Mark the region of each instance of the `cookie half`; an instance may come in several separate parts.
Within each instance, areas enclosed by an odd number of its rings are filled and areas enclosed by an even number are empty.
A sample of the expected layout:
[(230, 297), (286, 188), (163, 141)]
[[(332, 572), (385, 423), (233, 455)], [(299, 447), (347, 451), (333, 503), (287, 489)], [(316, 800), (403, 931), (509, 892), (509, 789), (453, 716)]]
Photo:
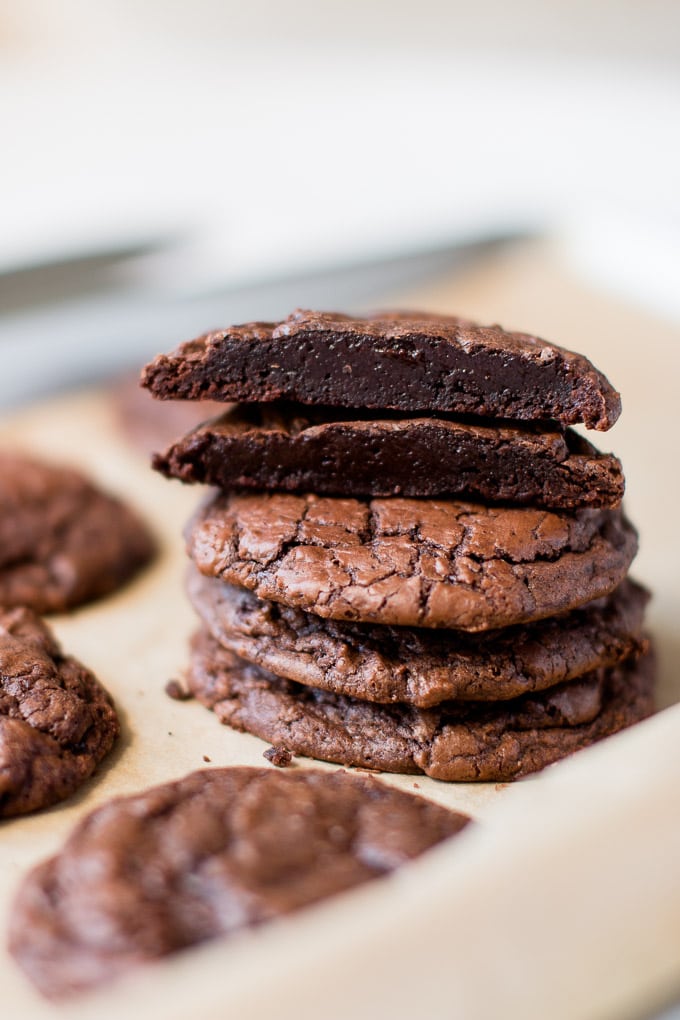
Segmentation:
[(8, 452), (0, 452), (0, 606), (28, 606), (41, 613), (60, 612), (113, 592), (125, 583), (152, 558), (156, 546), (147, 527), (137, 515), (119, 500), (103, 492), (79, 472)]
[(119, 722), (109, 694), (88, 670), (72, 657), (64, 655), (49, 629), (30, 609), (0, 610), (0, 817), (19, 815), (51, 805), (70, 795), (92, 774), (99, 763), (111, 749), (119, 734)]
[(457, 501), (433, 501), (400, 499), (366, 500), (276, 494), (221, 494), (200, 508), (186, 530), (188, 553), (202, 573), (252, 590), (256, 595), (327, 618), (404, 626), (439, 627), (479, 631), (525, 623), (564, 612), (611, 593), (625, 576), (637, 549), (637, 534), (618, 510), (583, 510), (559, 513), (526, 508), (491, 507)]
[(215, 639), (236, 655), (283, 678), (334, 693), (380, 703), (404, 702), (427, 708), (446, 700), (504, 700), (556, 685), (602, 667), (610, 667), (645, 647), (640, 632), (648, 594), (642, 587), (626, 579), (612, 595), (564, 615), (522, 626), (472, 636), (463, 632), (369, 625), (329, 620), (269, 601), (261, 600), (248, 591), (205, 576), (192, 567), (187, 578), (188, 593), (195, 610)]
[(620, 398), (606, 378), (584, 357), (530, 335), (505, 331), (499, 326), (485, 327), (460, 318), (397, 311), (362, 320), (339, 314), (298, 310), (281, 323), (251, 323), (204, 335), (180, 346), (174, 354), (158, 356), (144, 371), (143, 383), (158, 398), (267, 402), (280, 399), (339, 407), (383, 408), (404, 411), (438, 411), (522, 420), (555, 420), (566, 426), (580, 422), (593, 429), (608, 430), (620, 414)]
[(205, 422), (153, 458), (153, 466), (168, 477), (228, 489), (241, 488), (352, 496), (462, 497), (489, 502), (566, 509), (619, 506), (624, 492), (624, 479), (620, 462), (614, 456), (599, 453), (591, 444), (570, 430), (564, 432), (554, 427), (481, 424), (438, 418), (373, 417), (365, 411), (355, 418), (342, 411), (281, 404), (241, 406), (213, 421)]
[(283, 773), (270, 769), (234, 768), (198, 771), (181, 780), (103, 805), (79, 824), (59, 854), (33, 870), (23, 884), (12, 910), (9, 950), (41, 991), (54, 998), (95, 985), (137, 964), (271, 919), (386, 874), (464, 828), (469, 818), (388, 786), (372, 778), (308, 770)]
[(400, 773), (424, 773), (436, 779), (451, 781), (507, 781), (532, 773), (653, 713), (654, 664), (650, 653), (540, 693), (501, 703), (449, 702), (427, 710), (404, 705), (376, 705), (285, 681), (233, 655), (203, 630), (194, 638), (188, 684), (195, 696), (229, 726), (250, 733), (297, 754), (338, 763)]

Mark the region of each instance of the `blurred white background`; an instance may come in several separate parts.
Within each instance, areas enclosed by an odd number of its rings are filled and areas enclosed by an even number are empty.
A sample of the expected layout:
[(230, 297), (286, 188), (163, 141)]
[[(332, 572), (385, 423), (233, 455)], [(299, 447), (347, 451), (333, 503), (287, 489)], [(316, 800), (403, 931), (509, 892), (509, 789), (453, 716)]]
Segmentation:
[[(0, 98), (2, 227), (0, 231), (0, 301), (6, 300), (0, 334), (21, 346), (49, 327), (53, 336), (110, 338), (102, 324), (115, 321), (116, 337), (136, 331), (142, 349), (166, 347), (194, 325), (176, 303), (254, 283), (524, 232), (558, 234), (566, 257), (592, 278), (666, 315), (680, 316), (678, 279), (680, 223), (680, 5), (672, 0), (481, 0), (473, 5), (456, 0), (295, 2), (211, 0), (6, 0), (0, 3)], [(57, 306), (33, 300), (33, 278), (16, 277), (18, 270), (77, 257), (148, 248), (143, 257), (116, 261), (97, 282), (95, 305), (59, 292)], [(130, 300), (124, 314), (99, 298), (115, 284)], [(148, 296), (175, 303), (176, 336)], [(276, 314), (277, 300), (254, 300), (252, 314)], [(214, 326), (219, 304), (195, 316), (197, 327)]]

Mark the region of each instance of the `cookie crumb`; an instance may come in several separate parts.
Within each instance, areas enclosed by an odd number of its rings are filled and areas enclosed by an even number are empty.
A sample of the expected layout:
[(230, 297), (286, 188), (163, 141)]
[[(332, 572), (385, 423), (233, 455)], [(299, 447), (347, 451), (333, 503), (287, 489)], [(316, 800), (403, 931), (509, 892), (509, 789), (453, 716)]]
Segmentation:
[(207, 763), (211, 763), (211, 758), (207, 755), (204, 754), (202, 757), (203, 761)]
[(274, 745), (263, 752), (263, 756), (273, 765), (280, 768), (285, 768), (290, 766), (292, 761), (292, 754), (284, 745)]
[(182, 701), (188, 700), (192, 697), (191, 693), (181, 685), (179, 681), (175, 679), (170, 679), (165, 686), (165, 691), (166, 695), (174, 700)]
[(416, 789), (420, 789), (420, 784), (416, 782), (413, 783), (413, 788)]

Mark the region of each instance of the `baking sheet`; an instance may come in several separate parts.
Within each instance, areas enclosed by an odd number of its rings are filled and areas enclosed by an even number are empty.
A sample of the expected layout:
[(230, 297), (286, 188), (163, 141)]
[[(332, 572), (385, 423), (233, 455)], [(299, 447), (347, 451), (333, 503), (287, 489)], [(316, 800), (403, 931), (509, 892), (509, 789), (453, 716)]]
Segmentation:
[[(678, 706), (589, 751), (520, 784), (444, 784), (421, 777), (384, 776), (387, 781), (475, 815), (483, 824), (387, 881), (380, 882), (257, 932), (187, 952), (62, 1009), (44, 1003), (3, 951), (0, 956), (3, 1016), (35, 1020), (57, 1016), (174, 1018), (263, 1017), (409, 1016), (416, 1010), (435, 1016), (569, 1017), (638, 1015), (680, 988), (680, 710)], [(157, 532), (163, 550), (156, 564), (122, 593), (52, 623), (66, 650), (82, 659), (112, 692), (123, 717), (123, 737), (117, 750), (78, 795), (53, 810), (0, 824), (0, 927), (4, 929), (9, 899), (26, 869), (58, 848), (78, 818), (113, 795), (132, 792), (209, 765), (264, 764), (261, 740), (226, 729), (199, 704), (169, 700), (163, 686), (182, 669), (194, 617), (183, 595), (184, 556), (180, 530), (201, 493), (157, 477), (123, 439), (105, 391), (79, 393), (14, 415), (0, 426), (0, 441), (79, 465), (139, 508)], [(675, 512), (679, 488), (675, 468), (674, 385), (680, 363), (678, 330), (586, 290), (566, 275), (548, 251), (529, 248), (417, 295), (401, 295), (399, 303), (451, 310), (538, 332), (588, 353), (624, 393), (624, 413), (614, 432), (595, 439), (622, 457), (629, 485), (628, 511), (643, 533), (642, 549), (633, 573), (656, 590), (650, 617), (660, 650), (662, 706), (679, 700)]]

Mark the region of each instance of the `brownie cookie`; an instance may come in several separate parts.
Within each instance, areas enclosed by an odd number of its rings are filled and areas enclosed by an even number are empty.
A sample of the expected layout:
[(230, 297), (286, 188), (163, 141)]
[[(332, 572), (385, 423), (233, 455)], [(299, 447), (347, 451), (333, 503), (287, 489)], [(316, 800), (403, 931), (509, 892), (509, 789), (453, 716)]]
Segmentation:
[(208, 630), (227, 650), (283, 678), (331, 692), (382, 703), (405, 702), (426, 708), (446, 700), (504, 700), (570, 680), (601, 667), (609, 667), (643, 649), (640, 627), (649, 593), (628, 579), (611, 595), (565, 615), (518, 627), (472, 635), (461, 632), (381, 626), (326, 620), (274, 602), (259, 600), (249, 591), (206, 577), (192, 567), (188, 579), (188, 590), (193, 606)]
[(389, 787), (372, 778), (306, 770), (293, 773), (243, 767), (200, 771), (137, 795), (115, 800), (93, 812), (78, 825), (59, 854), (36, 868), (25, 881), (14, 904), (10, 934), (10, 952), (43, 994), (56, 998), (107, 980), (128, 968), (194, 944), (261, 923), (384, 875), (461, 830), (470, 819), (420, 798)]
[(136, 514), (117, 499), (101, 491), (77, 471), (52, 465), (8, 452), (0, 452), (0, 606), (26, 605), (40, 612), (59, 612), (110, 593), (128, 581), (154, 554), (154, 543), (146, 527)]
[(478, 631), (528, 622), (563, 612), (610, 593), (623, 579), (638, 547), (635, 531), (618, 510), (585, 510), (558, 513), (525, 508), (510, 509), (453, 501), (420, 501), (397, 498), (373, 501), (276, 494), (220, 494), (201, 508), (187, 527), (188, 552), (202, 573), (251, 589), (256, 595), (325, 617), (404, 626), (442, 627)]
[(401, 773), (421, 773), (446, 781), (506, 781), (531, 773), (649, 715), (653, 710), (653, 662), (651, 653), (542, 692), (499, 703), (448, 702), (427, 710), (405, 705), (378, 705), (305, 687), (277, 677), (225, 650), (204, 630), (193, 639), (189, 684), (195, 696), (229, 726), (254, 734), (272, 744), (282, 744), (293, 753), (339, 763)]
[(0, 610), (0, 817), (19, 815), (54, 804), (73, 793), (92, 773), (112, 747), (119, 734), (119, 723), (109, 695), (89, 671), (73, 658), (63, 655), (58, 644), (45, 624), (29, 609)]
[(364, 411), (359, 418), (333, 409), (306, 409), (300, 405), (242, 405), (214, 421), (206, 422), (153, 458), (153, 466), (166, 476), (226, 489), (249, 488), (350, 496), (467, 497), (487, 501), (552, 508), (615, 507), (621, 503), (625, 482), (618, 458), (602, 454), (574, 432), (534, 425), (489, 425), (434, 418), (373, 417)]
[(121, 431), (129, 442), (138, 452), (147, 456), (154, 451), (162, 450), (170, 443), (209, 418), (225, 412), (225, 404), (214, 402), (168, 401), (163, 403), (153, 400), (149, 392), (140, 386), (138, 372), (131, 376), (125, 376), (112, 384), (110, 395), (115, 415)]
[(530, 335), (506, 331), (497, 326), (484, 327), (460, 318), (414, 313), (390, 313), (366, 319), (298, 310), (281, 323), (251, 323), (204, 335), (179, 347), (172, 355), (160, 355), (144, 370), (143, 383), (156, 397), (267, 402), (280, 399), (340, 407), (388, 408), (404, 411), (439, 411), (524, 420), (556, 420), (565, 425), (582, 422), (592, 429), (608, 430), (620, 414), (620, 397), (604, 376), (584, 357)]

